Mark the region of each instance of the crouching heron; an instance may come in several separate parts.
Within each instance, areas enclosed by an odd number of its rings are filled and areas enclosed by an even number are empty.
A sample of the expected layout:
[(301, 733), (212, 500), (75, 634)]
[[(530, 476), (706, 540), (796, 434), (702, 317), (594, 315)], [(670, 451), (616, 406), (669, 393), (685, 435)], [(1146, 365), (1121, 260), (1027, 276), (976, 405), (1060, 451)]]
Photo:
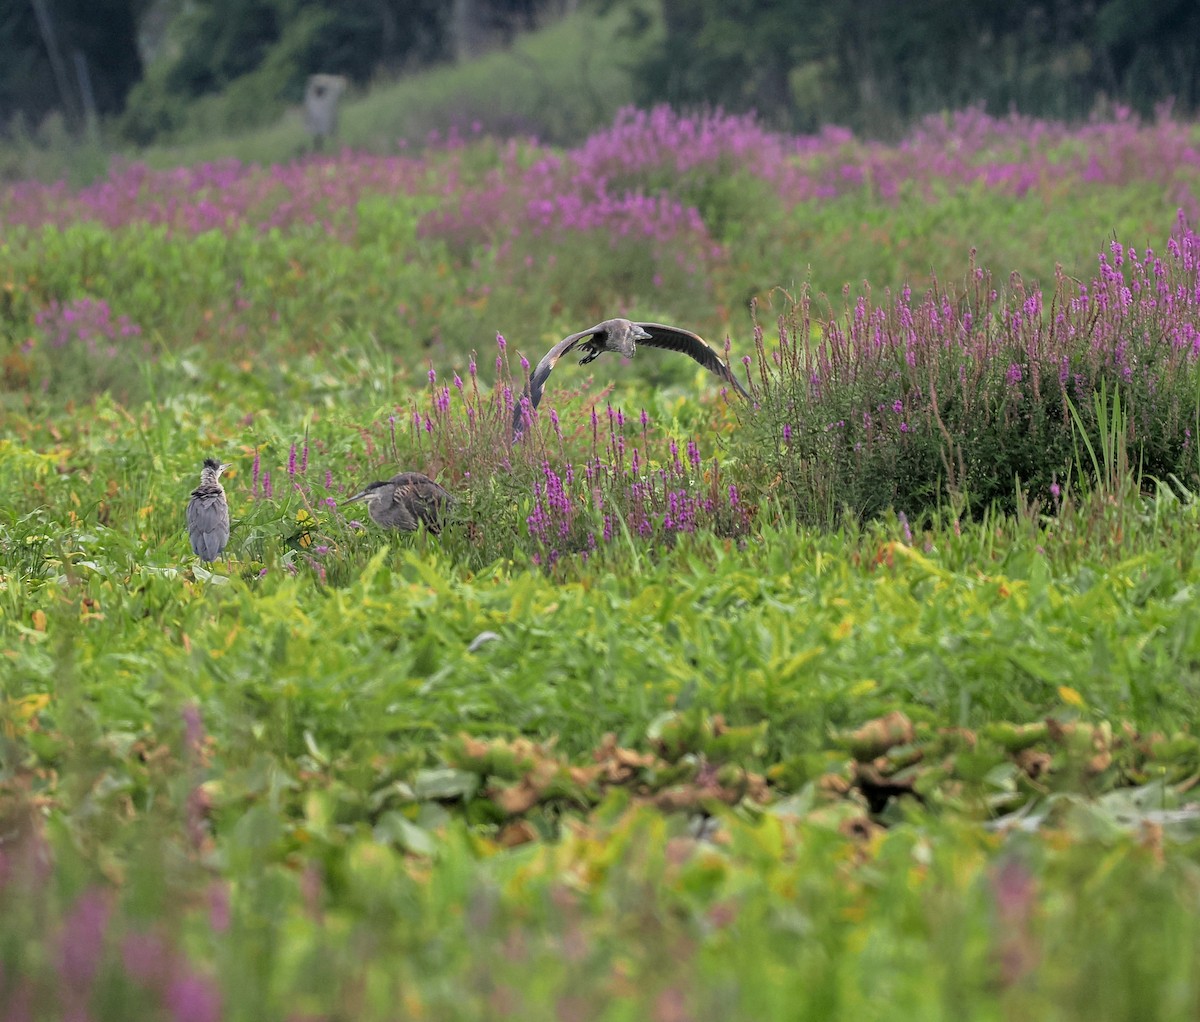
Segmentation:
[[(750, 396), (723, 360), (720, 353), (698, 335), (685, 329), (649, 322), (637, 322), (615, 317), (585, 330), (569, 335), (554, 345), (540, 361), (531, 373), (528, 390), (530, 408), (536, 408), (539, 404), (546, 381), (560, 358), (578, 346), (585, 352), (578, 364), (585, 365), (605, 352), (614, 352), (626, 358), (633, 358), (639, 344), (678, 352), (687, 355), (734, 388), (739, 395), (748, 400)], [(514, 415), (513, 426), (515, 430), (522, 428), (523, 402), (518, 400)]]
[(200, 484), (192, 493), (187, 509), (187, 526), (192, 549), (201, 560), (207, 563), (215, 561), (224, 551), (230, 537), (230, 524), (228, 507), (225, 492), (219, 481), (220, 475), (228, 466), (213, 458), (206, 458), (203, 464)]
[(455, 498), (443, 487), (422, 473), (416, 472), (401, 472), (388, 480), (371, 482), (360, 491), (342, 502), (342, 506), (366, 500), (369, 515), (376, 524), (384, 528), (408, 532), (415, 531), (421, 523), (432, 533), (439, 533), (447, 510)]

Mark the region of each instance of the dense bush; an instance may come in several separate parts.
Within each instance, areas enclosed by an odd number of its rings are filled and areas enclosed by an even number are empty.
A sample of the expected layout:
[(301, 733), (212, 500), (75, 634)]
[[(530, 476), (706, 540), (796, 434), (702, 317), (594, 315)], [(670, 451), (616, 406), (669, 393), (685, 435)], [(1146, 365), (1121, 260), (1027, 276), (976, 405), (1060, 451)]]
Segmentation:
[(753, 438), (742, 456), (760, 464), (755, 474), (779, 474), (795, 511), (808, 520), (826, 519), (830, 510), (874, 515), (889, 507), (923, 513), (943, 502), (959, 503), (977, 514), (994, 504), (1012, 511), (1024, 493), (1052, 507), (1076, 467), (1091, 468), (1083, 451), (1099, 449), (1114, 424), (1097, 411), (1115, 402), (1124, 409), (1123, 438), (1133, 463), (1147, 478), (1197, 480), (1195, 431), (1200, 423), (1200, 241), (1182, 218), (1163, 258), (1114, 243), (1100, 258), (1100, 273), (1085, 285), (1060, 274), (1048, 294), (1015, 278), (1001, 296), (983, 269), (971, 268), (972, 286), (962, 295), (949, 294), (935, 282), (918, 301), (907, 288), (879, 303), (862, 296), (838, 318), (817, 325), (820, 339), (813, 342), (813, 300), (785, 298), (776, 342), (768, 345), (759, 329), (759, 410), (746, 435)]

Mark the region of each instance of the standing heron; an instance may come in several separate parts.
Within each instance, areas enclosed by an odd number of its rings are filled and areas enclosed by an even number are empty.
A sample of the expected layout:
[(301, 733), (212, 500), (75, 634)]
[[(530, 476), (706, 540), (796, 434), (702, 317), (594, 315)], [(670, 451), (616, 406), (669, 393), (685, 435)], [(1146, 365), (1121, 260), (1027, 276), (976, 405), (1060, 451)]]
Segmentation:
[(228, 466), (213, 458), (206, 458), (203, 464), (200, 484), (192, 493), (187, 509), (187, 521), (189, 537), (193, 551), (203, 562), (210, 563), (222, 554), (228, 542), (230, 534), (229, 512), (225, 492), (219, 481), (220, 475)]
[(435, 534), (440, 532), (445, 512), (455, 499), (445, 488), (420, 472), (401, 472), (388, 480), (369, 483), (365, 488), (342, 502), (342, 507), (365, 499), (371, 519), (378, 525), (384, 528), (408, 532), (416, 531), (421, 523), (427, 530)]
[[(633, 358), (639, 343), (685, 354), (732, 386), (744, 398), (750, 401), (750, 396), (722, 359), (720, 353), (697, 334), (684, 329), (651, 322), (637, 322), (615, 317), (564, 338), (551, 348), (532, 371), (528, 390), (531, 410), (539, 404), (546, 381), (560, 358), (578, 346), (585, 352), (578, 364), (585, 365), (605, 352), (615, 352), (626, 358)], [(518, 401), (514, 416), (513, 429), (520, 429), (523, 415), (522, 401)]]

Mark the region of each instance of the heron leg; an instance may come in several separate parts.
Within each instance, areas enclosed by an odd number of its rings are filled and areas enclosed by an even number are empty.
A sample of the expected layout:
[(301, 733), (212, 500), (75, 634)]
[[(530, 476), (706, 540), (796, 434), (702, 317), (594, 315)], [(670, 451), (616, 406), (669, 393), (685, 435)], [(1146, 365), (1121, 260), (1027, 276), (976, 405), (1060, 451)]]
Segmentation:
[(601, 350), (590, 348), (584, 356), (580, 360), (578, 364), (582, 366), (589, 363), (598, 357), (601, 352)]

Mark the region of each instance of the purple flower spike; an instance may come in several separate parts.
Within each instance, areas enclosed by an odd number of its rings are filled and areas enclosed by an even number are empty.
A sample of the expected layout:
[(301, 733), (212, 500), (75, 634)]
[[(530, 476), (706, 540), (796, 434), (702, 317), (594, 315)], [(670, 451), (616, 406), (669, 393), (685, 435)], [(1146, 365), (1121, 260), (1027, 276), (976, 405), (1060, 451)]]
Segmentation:
[(221, 1005), (219, 996), (212, 982), (198, 975), (185, 973), (172, 981), (166, 992), (165, 1001), (174, 1022), (219, 1022)]
[(93, 888), (85, 891), (80, 895), (64, 922), (59, 947), (58, 966), (59, 976), (72, 998), (86, 998), (91, 987), (99, 964), (111, 911), (110, 901), (100, 889)]

